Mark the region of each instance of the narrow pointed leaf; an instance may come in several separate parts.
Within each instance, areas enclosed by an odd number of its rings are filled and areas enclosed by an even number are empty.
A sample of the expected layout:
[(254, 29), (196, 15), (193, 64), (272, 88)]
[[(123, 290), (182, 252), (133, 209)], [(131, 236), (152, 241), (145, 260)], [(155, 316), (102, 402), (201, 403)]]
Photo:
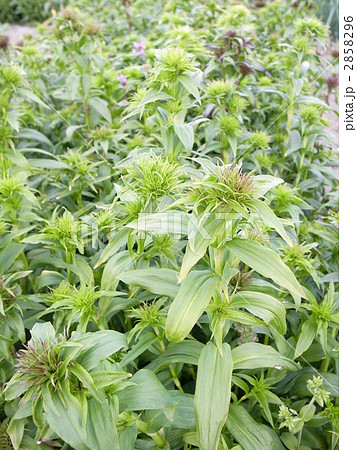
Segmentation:
[(265, 225), (274, 229), (284, 240), (287, 244), (291, 246), (292, 242), (290, 238), (287, 234), (282, 224), (279, 219), (274, 213), (268, 205), (262, 201), (257, 199), (251, 199), (250, 202), (256, 210), (261, 218)]
[(299, 365), (297, 364), (289, 358), (284, 356), (270, 346), (257, 343), (245, 343), (232, 350), (232, 354), (234, 369), (254, 369), (270, 367), (295, 371), (299, 369)]
[(305, 352), (311, 345), (317, 333), (317, 326), (313, 324), (309, 321), (307, 321), (302, 325), (300, 334), (297, 343), (294, 356), (295, 358), (299, 356)]
[(166, 323), (165, 331), (167, 339), (172, 342), (178, 342), (183, 340), (189, 333), (208, 305), (219, 280), (209, 271), (192, 271), (183, 282), (169, 310)]
[(162, 268), (149, 268), (147, 269), (140, 269), (128, 271), (120, 275), (119, 279), (127, 284), (137, 286), (155, 294), (164, 296), (175, 297), (179, 291), (178, 278), (178, 273), (174, 270)]
[(260, 292), (248, 291), (241, 291), (231, 298), (232, 305), (247, 309), (251, 313), (263, 319), (266, 324), (270, 324), (278, 333), (284, 335), (286, 332), (286, 311), (284, 306), (280, 301), (269, 295)]
[(231, 350), (228, 344), (224, 342), (221, 355), (219, 349), (212, 342), (208, 342), (202, 352), (199, 360), (196, 387), (194, 400), (194, 404), (198, 435), (200, 450), (216, 450), (218, 445), (222, 429), (226, 421), (228, 413), (231, 390), (231, 383), (233, 364)]
[(274, 450), (274, 444), (272, 439), (269, 434), (262, 425), (256, 422), (250, 415), (242, 405), (231, 405), (226, 425), (229, 431), (244, 450)]
[(248, 239), (243, 239), (238, 237), (227, 243), (227, 246), (232, 253), (239, 258), (246, 264), (257, 272), (265, 277), (270, 278), (277, 284), (287, 289), (292, 293), (298, 295), (296, 296), (307, 298), (301, 286), (290, 269), (286, 266), (277, 253), (255, 241)]

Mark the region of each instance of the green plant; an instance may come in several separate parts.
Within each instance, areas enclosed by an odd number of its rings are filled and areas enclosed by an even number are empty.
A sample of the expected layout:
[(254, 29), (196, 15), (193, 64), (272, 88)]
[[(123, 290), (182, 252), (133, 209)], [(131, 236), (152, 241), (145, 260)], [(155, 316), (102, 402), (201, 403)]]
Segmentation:
[(328, 131), (327, 111), (337, 83), (333, 67), (321, 77), (326, 67), (319, 54), (329, 40), (329, 30), (309, 7), (310, 2), (272, 1), (254, 2), (178, 0), (158, 1), (71, 0), (39, 28), (40, 37), (25, 38), (21, 48), (5, 47), (0, 68), (0, 441), (3, 448), (148, 449), (257, 450), (273, 449), (306, 450), (335, 449), (338, 445), (338, 189), (336, 146)]

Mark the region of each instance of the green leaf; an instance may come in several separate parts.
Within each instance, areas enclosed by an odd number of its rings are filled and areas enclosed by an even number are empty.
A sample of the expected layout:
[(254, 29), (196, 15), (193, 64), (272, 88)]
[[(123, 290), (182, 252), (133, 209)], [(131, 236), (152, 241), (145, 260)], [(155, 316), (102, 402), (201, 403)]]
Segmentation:
[(140, 102), (141, 107), (159, 100), (164, 100), (173, 99), (174, 97), (162, 91), (158, 91), (157, 89), (149, 89), (145, 94)]
[(123, 390), (118, 392), (120, 411), (127, 411), (150, 410), (157, 409), (162, 409), (176, 405), (177, 401), (171, 397), (169, 391), (166, 390), (155, 375), (151, 371), (144, 369), (137, 371), (130, 381), (136, 384), (135, 385), (129, 386)]
[(9, 242), (0, 252), (0, 272), (4, 274), (8, 271), (15, 260), (23, 250), (25, 248), (24, 244), (21, 244), (17, 242)]
[(37, 323), (32, 327), (31, 332), (31, 336), (41, 340), (45, 342), (48, 341), (54, 341), (55, 339), (55, 330), (53, 326), (50, 322), (45, 322), (47, 323)]
[(80, 403), (69, 393), (65, 393), (62, 395), (63, 401), (57, 391), (44, 388), (42, 391), (44, 402), (44, 407), (47, 421), (51, 428), (58, 436), (77, 450), (92, 450), (86, 443), (86, 431), (82, 419), (82, 412)]
[(264, 322), (255, 317), (255, 316), (244, 311), (237, 311), (230, 309), (229, 310), (226, 315), (225, 313), (225, 318), (243, 324), (253, 326), (263, 326)]
[(151, 214), (140, 214), (137, 220), (133, 221), (125, 226), (139, 231), (149, 231), (153, 233), (160, 234), (169, 234), (169, 233), (181, 235), (187, 235), (187, 226), (188, 218), (187, 214), (180, 211), (166, 211), (166, 212)]
[(300, 149), (302, 145), (301, 136), (298, 130), (292, 130), (289, 132), (290, 140), (289, 145), (290, 143), (290, 145), (286, 152), (286, 155), (288, 155)]
[(165, 352), (161, 354), (145, 368), (152, 370), (153, 372), (157, 372), (167, 365), (174, 363), (185, 363), (190, 364), (197, 365), (201, 353), (204, 347), (202, 343), (195, 340), (185, 340), (178, 343), (170, 343), (167, 348)]
[(250, 202), (256, 210), (264, 223), (268, 227), (273, 228), (284, 240), (287, 244), (291, 246), (292, 242), (279, 219), (274, 213), (268, 205), (262, 201), (257, 199), (251, 199)]
[(284, 356), (270, 346), (257, 343), (245, 343), (232, 350), (232, 354), (234, 369), (254, 369), (270, 367), (275, 368), (273, 367), (281, 368), (281, 366), (286, 370), (295, 371), (299, 369), (299, 365), (290, 359)]
[(192, 149), (194, 141), (194, 135), (193, 128), (188, 124), (176, 124), (178, 125), (174, 125), (175, 132), (178, 137), (184, 146), (186, 151), (190, 153)]
[(162, 268), (150, 268), (146, 269), (141, 269), (131, 270), (121, 274), (119, 277), (120, 280), (129, 285), (135, 285), (155, 294), (164, 296), (175, 297), (179, 291), (178, 280), (178, 273), (174, 270)]
[(299, 415), (304, 421), (305, 422), (307, 422), (311, 420), (315, 413), (316, 409), (315, 405), (311, 403), (310, 403), (306, 405), (300, 410)]
[(87, 439), (88, 446), (92, 449), (99, 450), (118, 449), (119, 445), (118, 434), (116, 428), (117, 417), (113, 417), (113, 408), (111, 408), (107, 400), (102, 404), (98, 403), (95, 398), (88, 400), (88, 416), (86, 425)]
[(74, 364), (71, 368), (71, 373), (72, 373), (80, 380), (83, 385), (91, 394), (95, 399), (101, 403), (103, 403), (103, 399), (95, 385), (93, 380), (90, 374), (79, 364)]
[(174, 407), (174, 411), (172, 421), (172, 426), (179, 428), (191, 429), (195, 428), (194, 400), (193, 395), (179, 392), (179, 391), (170, 390), (169, 393), (172, 400), (178, 405)]
[(108, 103), (104, 100), (98, 97), (91, 97), (89, 101), (89, 105), (101, 116), (106, 120), (111, 123), (111, 115), (110, 111), (108, 107)]
[(18, 94), (22, 95), (40, 105), (44, 108), (47, 109), (52, 109), (49, 105), (45, 103), (37, 96), (31, 91), (26, 89), (20, 88), (17, 90), (17, 94)]
[(284, 182), (284, 180), (280, 178), (269, 175), (257, 175), (253, 177), (254, 195), (256, 198), (264, 196), (266, 192), (267, 192), (280, 184)]
[(194, 400), (194, 406), (197, 425), (199, 444), (199, 448), (203, 450), (216, 450), (218, 445), (222, 429), (226, 421), (228, 413), (231, 391), (231, 383), (233, 364), (232, 359), (231, 350), (228, 344), (224, 342), (221, 355), (219, 349), (212, 342), (208, 342), (202, 352), (199, 360), (196, 385)]
[(266, 324), (270, 324), (276, 331), (282, 335), (286, 334), (286, 311), (284, 306), (280, 301), (269, 295), (258, 292), (250, 291), (242, 291), (231, 297), (231, 305), (246, 309), (251, 313), (263, 319)]
[(71, 169), (69, 168), (71, 167), (66, 164), (59, 161), (48, 159), (44, 159), (41, 158), (37, 159), (28, 159), (28, 161), (32, 167), (42, 168), (49, 169)]
[(42, 133), (37, 130), (32, 129), (28, 128), (21, 128), (18, 134), (18, 137), (26, 139), (33, 140), (37, 142), (41, 142), (51, 147), (53, 147), (53, 145), (51, 141)]
[(24, 419), (15, 419), (13, 418), (10, 422), (8, 428), (7, 427), (7, 432), (10, 437), (12, 445), (15, 450), (19, 450), (24, 433), (25, 426), (28, 420)]
[(262, 425), (256, 422), (250, 415), (242, 405), (231, 405), (226, 424), (229, 431), (244, 450), (274, 450), (273, 440), (269, 434)]
[(98, 267), (112, 256), (119, 251), (119, 249), (127, 243), (128, 236), (129, 234), (129, 230), (125, 228), (121, 228), (118, 232), (109, 242), (109, 243), (105, 248), (102, 253), (99, 260), (95, 266), (94, 267), (95, 270)]
[(290, 433), (286, 432), (285, 432), (281, 434), (281, 439), (285, 446), (290, 450), (296, 450), (298, 447), (298, 442), (297, 437)]
[(89, 370), (97, 366), (100, 362), (119, 350), (125, 348), (127, 345), (127, 341), (126, 336), (113, 330), (104, 330), (93, 333), (85, 333), (84, 335), (77, 337), (74, 333), (73, 337), (73, 341), (77, 343), (82, 344), (85, 349), (75, 360), (87, 370)]
[(316, 335), (317, 331), (317, 326), (309, 321), (307, 321), (302, 325), (300, 334), (297, 343), (295, 351), (294, 358), (298, 357), (306, 351), (311, 345)]
[[(224, 225), (224, 220), (216, 218), (214, 214), (200, 216), (196, 229), (191, 230), (192, 236), (189, 237), (188, 245), (186, 247), (186, 251), (182, 263), (180, 273), (180, 281), (183, 281), (191, 269), (205, 254), (209, 245), (213, 242)], [(192, 216), (193, 220), (197, 217)]]
[(119, 281), (120, 275), (127, 271), (133, 266), (133, 262), (128, 251), (122, 251), (117, 254), (112, 256), (107, 263), (104, 268), (101, 280), (101, 288), (103, 291), (110, 290), (115, 290)]
[(81, 282), (87, 285), (90, 285), (94, 283), (94, 279), (93, 272), (91, 267), (83, 257), (77, 255), (75, 258), (75, 264), (71, 265), (73, 272), (77, 274)]
[(183, 340), (189, 333), (208, 305), (213, 294), (216, 286), (219, 280), (209, 271), (192, 271), (182, 283), (178, 292), (169, 310), (166, 323), (165, 331), (167, 339), (172, 342), (178, 342)]
[(120, 363), (123, 367), (127, 365), (142, 354), (144, 352), (157, 340), (157, 336), (155, 334), (151, 333), (146, 333), (142, 335), (138, 339), (137, 343), (132, 346), (130, 350), (123, 358)]
[(135, 422), (134, 424), (129, 426), (125, 424), (125, 428), (119, 430), (118, 434), (119, 438), (119, 450), (134, 450), (137, 436), (137, 427)]
[(200, 96), (197, 84), (195, 80), (191, 77), (188, 75), (182, 75), (178, 77), (178, 80), (190, 94), (194, 96), (199, 103), (201, 102)]
[(246, 264), (257, 272), (265, 277), (270, 278), (280, 286), (284, 287), (297, 296), (306, 298), (305, 293), (292, 272), (283, 262), (278, 254), (272, 250), (263, 246), (259, 243), (250, 239), (234, 238), (233, 240), (227, 243), (227, 247), (234, 255), (238, 257)]
[(306, 103), (313, 104), (317, 104), (323, 106), (328, 109), (330, 109), (329, 105), (325, 104), (327, 103), (323, 101), (316, 97), (306, 96), (300, 96), (296, 99), (295, 103), (297, 104), (299, 103), (308, 104)]

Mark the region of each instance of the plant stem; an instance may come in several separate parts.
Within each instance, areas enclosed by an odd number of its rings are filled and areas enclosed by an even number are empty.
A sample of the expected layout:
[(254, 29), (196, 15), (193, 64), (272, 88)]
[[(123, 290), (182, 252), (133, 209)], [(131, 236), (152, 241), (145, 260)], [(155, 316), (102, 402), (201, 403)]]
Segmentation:
[[(322, 363), (320, 369), (321, 372), (327, 372), (328, 370), (329, 363), (330, 361), (330, 357), (326, 358), (322, 361)], [(337, 332), (337, 328), (333, 328), (331, 332), (331, 335), (334, 339), (336, 336)]]
[[(178, 389), (181, 393), (184, 393), (184, 391), (179, 380), (172, 364), (171, 364), (168, 366), (174, 383)], [(153, 327), (154, 330), (158, 338), (160, 346), (163, 352), (166, 350), (166, 346), (165, 345), (162, 338), (160, 337), (158, 329), (155, 327)]]
[(166, 439), (165, 439), (159, 431), (155, 433), (150, 433), (148, 424), (140, 420), (137, 420), (137, 428), (139, 432), (144, 433), (151, 437), (156, 444), (160, 447), (164, 447), (167, 443)]

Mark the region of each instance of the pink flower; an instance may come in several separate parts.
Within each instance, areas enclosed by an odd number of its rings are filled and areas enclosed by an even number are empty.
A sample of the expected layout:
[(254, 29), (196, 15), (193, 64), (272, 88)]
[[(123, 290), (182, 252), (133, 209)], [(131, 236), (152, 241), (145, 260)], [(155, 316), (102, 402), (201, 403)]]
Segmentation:
[(127, 85), (127, 77), (125, 75), (121, 74), (117, 77), (117, 79), (120, 83), (123, 88), (125, 88)]
[(137, 56), (143, 57), (145, 53), (146, 46), (144, 42), (145, 41), (140, 41), (142, 42), (134, 42), (132, 51), (134, 55), (139, 55)]

